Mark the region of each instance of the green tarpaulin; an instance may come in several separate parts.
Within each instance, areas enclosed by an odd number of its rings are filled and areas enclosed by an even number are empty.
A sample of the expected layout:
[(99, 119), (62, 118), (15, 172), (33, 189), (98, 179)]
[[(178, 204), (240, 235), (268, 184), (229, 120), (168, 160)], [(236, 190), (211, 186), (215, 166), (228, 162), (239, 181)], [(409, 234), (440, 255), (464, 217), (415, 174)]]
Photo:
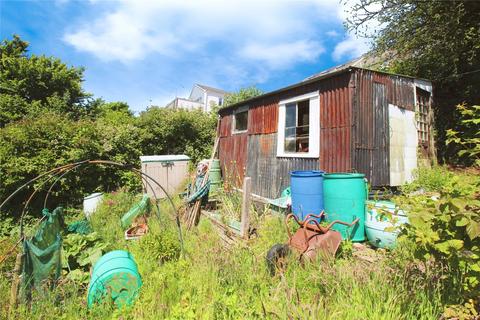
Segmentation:
[(58, 279), (61, 273), (61, 258), (62, 238), (60, 233), (63, 222), (63, 208), (59, 207), (52, 212), (47, 209), (43, 209), (42, 213), (44, 217), (32, 239), (23, 241), (24, 253), (24, 260), (22, 272), (22, 277), (24, 292), (30, 294), (33, 285), (37, 289), (41, 289), (41, 285), (47, 280), (54, 280)]

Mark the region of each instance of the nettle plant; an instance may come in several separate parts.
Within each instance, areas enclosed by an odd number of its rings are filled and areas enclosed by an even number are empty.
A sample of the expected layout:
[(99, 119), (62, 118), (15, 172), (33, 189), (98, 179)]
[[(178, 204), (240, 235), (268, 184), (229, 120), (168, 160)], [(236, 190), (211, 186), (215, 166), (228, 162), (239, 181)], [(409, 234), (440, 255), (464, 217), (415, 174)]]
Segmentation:
[[(468, 302), (479, 305), (478, 298), (480, 294), (480, 199), (474, 190), (480, 186), (476, 185), (467, 186), (459, 184), (454, 178), (450, 183), (444, 186), (440, 192), (440, 197), (425, 195), (403, 198), (402, 207), (408, 210), (410, 223), (406, 229), (404, 235), (415, 243), (414, 256), (423, 262), (424, 268), (438, 279), (443, 286), (442, 290), (447, 300), (451, 297), (461, 297), (464, 301), (445, 301), (452, 304)], [(455, 295), (448, 295), (455, 292)]]
[(454, 145), (457, 149), (457, 154), (459, 158), (463, 159), (465, 164), (469, 165), (480, 166), (480, 132), (479, 128), (480, 124), (480, 105), (466, 106), (464, 103), (456, 106), (457, 115), (459, 119), (459, 124), (457, 129), (448, 129), (446, 133), (447, 137), (446, 143)]

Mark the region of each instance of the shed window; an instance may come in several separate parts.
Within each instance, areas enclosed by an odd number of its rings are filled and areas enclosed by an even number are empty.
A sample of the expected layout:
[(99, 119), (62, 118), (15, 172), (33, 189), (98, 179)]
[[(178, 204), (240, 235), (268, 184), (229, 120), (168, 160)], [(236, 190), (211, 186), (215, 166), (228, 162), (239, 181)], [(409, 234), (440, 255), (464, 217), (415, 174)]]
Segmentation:
[(286, 104), (285, 109), (286, 116), (285, 119), (285, 133), (284, 152), (294, 153), (299, 152), (308, 153), (309, 149), (309, 100), (303, 100), (303, 101)]
[(419, 142), (424, 144), (428, 143), (429, 139), (429, 123), (428, 118), (429, 120), (430, 104), (430, 93), (417, 87), (416, 89), (417, 101), (416, 109), (417, 119), (417, 129)]
[(248, 110), (247, 108), (243, 108), (234, 113), (233, 129), (234, 133), (244, 132), (247, 131), (248, 125)]
[(308, 94), (280, 101), (279, 104), (279, 113), (277, 149), (277, 157), (308, 157), (315, 158), (319, 156), (320, 133), (320, 116), (319, 112), (320, 108), (318, 91)]

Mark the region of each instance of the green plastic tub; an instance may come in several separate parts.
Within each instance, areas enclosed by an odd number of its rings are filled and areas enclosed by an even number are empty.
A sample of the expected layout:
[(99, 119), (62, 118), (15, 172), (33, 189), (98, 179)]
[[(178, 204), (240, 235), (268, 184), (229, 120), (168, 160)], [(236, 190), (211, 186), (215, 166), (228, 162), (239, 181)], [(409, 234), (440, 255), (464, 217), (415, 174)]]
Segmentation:
[(370, 244), (376, 247), (383, 248), (387, 248), (391, 249), (395, 247), (397, 239), (401, 226), (408, 223), (408, 218), (405, 212), (401, 210), (391, 201), (366, 201), (367, 206), (365, 226), (366, 235)]
[(132, 304), (137, 296), (142, 283), (140, 275), (136, 264), (132, 256), (129, 252), (121, 250), (115, 250), (103, 255), (96, 263), (93, 269), (91, 279), (88, 290), (87, 301), (89, 309), (94, 304), (104, 300), (109, 299), (119, 308)]
[(337, 224), (333, 225), (333, 229), (340, 232), (343, 239), (348, 239), (357, 242), (365, 241), (365, 204), (368, 193), (364, 174), (354, 173), (330, 173), (324, 175), (324, 205), (326, 216), (326, 221), (331, 222), (337, 220), (350, 223), (359, 217), (359, 222), (352, 227)]

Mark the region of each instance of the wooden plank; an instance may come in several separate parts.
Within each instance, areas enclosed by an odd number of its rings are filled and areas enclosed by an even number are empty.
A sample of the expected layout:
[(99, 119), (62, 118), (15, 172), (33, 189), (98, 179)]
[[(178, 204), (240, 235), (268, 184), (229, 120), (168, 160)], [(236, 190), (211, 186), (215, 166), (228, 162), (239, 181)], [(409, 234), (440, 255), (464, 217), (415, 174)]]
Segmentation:
[(22, 267), (23, 253), (18, 253), (16, 257), (16, 260), (13, 272), (13, 281), (11, 289), (10, 304), (10, 312), (12, 312), (15, 308), (17, 304), (18, 298), (18, 292), (20, 281), (20, 276), (22, 269)]
[(241, 216), (241, 227), (240, 231), (242, 236), (244, 239), (248, 239), (249, 234), (248, 234), (250, 223), (250, 219), (249, 215), (250, 205), (251, 182), (251, 177), (246, 177), (244, 178), (243, 187), (242, 201)]

